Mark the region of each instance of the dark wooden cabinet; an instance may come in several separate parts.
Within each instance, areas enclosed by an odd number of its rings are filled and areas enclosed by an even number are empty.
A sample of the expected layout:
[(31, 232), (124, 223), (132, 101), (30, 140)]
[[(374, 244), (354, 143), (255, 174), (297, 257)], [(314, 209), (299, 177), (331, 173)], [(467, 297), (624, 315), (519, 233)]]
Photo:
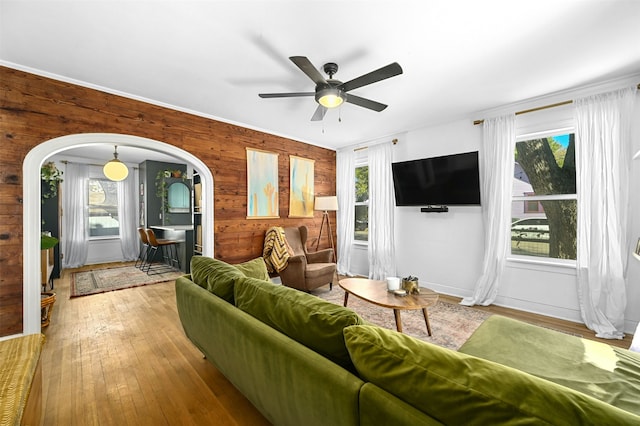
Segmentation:
[(194, 247), (193, 251), (195, 255), (202, 255), (203, 249), (202, 220), (202, 188), (201, 179), (199, 173), (194, 170), (193, 175), (193, 227)]
[[(48, 198), (42, 198), (41, 209), (41, 232), (50, 232), (50, 235), (61, 241), (60, 229), (61, 231), (61, 199), (60, 186), (58, 185), (57, 195), (53, 195)], [(47, 259), (51, 259), (47, 263), (48, 266), (49, 278), (54, 279), (60, 278), (61, 268), (60, 243), (55, 245), (47, 255)], [(43, 194), (48, 191), (47, 186), (43, 181), (41, 190)]]

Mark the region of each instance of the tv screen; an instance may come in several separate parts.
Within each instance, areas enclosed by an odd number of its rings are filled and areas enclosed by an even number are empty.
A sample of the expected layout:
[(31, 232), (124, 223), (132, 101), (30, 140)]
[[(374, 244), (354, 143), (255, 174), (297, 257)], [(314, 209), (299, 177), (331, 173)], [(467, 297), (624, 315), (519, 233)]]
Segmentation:
[(422, 159), (392, 163), (392, 169), (396, 202), (397, 206), (455, 205), (480, 205), (480, 194), (478, 152), (472, 152)]

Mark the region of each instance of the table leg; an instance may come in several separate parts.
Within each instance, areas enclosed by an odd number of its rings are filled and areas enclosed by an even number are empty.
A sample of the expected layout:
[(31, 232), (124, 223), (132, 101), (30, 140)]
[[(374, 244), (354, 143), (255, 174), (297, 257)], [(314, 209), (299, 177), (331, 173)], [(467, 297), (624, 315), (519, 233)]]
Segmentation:
[(344, 303), (343, 306), (346, 307), (347, 305), (347, 304), (349, 293), (345, 291), (344, 299)]
[(400, 310), (398, 309), (394, 309), (393, 308), (396, 325), (396, 327), (398, 332), (402, 333), (402, 326), (400, 314)]
[(428, 335), (431, 336), (432, 334), (432, 333), (429, 321), (428, 316), (427, 308), (423, 308), (422, 311), (423, 311), (423, 315), (425, 319), (426, 327), (427, 327)]

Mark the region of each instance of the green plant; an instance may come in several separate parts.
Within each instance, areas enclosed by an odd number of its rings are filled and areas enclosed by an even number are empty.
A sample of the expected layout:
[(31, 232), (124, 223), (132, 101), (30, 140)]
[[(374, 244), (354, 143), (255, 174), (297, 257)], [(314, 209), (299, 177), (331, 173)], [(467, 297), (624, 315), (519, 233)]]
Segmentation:
[(187, 181), (187, 174), (179, 170), (159, 170), (156, 176), (155, 180), (156, 192), (156, 196), (161, 200), (163, 213), (168, 213), (169, 206), (168, 205), (168, 188), (169, 184), (166, 178), (170, 178), (173, 175), (179, 173), (179, 177), (178, 175), (177, 178), (181, 178), (183, 182)]
[(60, 241), (56, 238), (42, 233), (41, 238), (41, 250), (46, 250), (55, 246)]
[(56, 196), (58, 192), (58, 187), (59, 183), (63, 181), (62, 177), (63, 173), (62, 171), (58, 170), (54, 162), (47, 162), (42, 165), (41, 170), (41, 179), (46, 185), (46, 189), (43, 189), (42, 194), (42, 199), (48, 199)]

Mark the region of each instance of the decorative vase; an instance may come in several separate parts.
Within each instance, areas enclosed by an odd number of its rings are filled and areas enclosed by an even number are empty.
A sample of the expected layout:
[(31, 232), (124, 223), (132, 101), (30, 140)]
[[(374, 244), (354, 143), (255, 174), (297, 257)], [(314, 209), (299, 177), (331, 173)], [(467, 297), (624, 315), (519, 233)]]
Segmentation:
[(410, 277), (403, 278), (402, 281), (402, 289), (404, 289), (405, 290), (407, 294), (419, 294), (420, 292), (419, 286), (418, 277), (408, 276)]

